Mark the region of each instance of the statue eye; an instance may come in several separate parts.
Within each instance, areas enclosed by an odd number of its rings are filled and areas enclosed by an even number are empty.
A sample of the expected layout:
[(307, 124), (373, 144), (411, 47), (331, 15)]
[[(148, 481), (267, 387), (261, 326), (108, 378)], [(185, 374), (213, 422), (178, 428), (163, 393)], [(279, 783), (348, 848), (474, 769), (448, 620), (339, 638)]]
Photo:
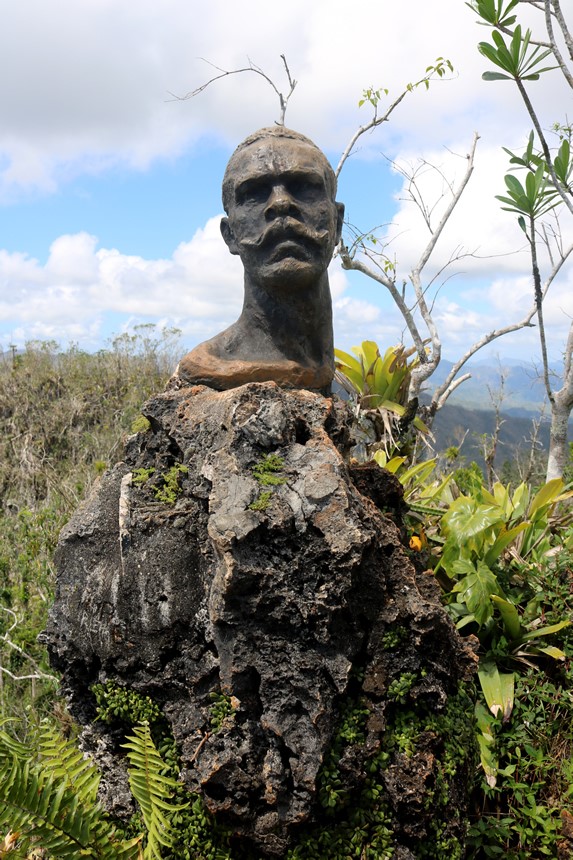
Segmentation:
[(264, 181), (249, 181), (244, 183), (236, 191), (236, 201), (239, 205), (251, 203), (259, 203), (265, 201), (268, 197), (270, 189), (268, 183)]
[(287, 188), (290, 194), (295, 197), (302, 200), (310, 200), (320, 196), (324, 189), (323, 183), (318, 179), (311, 177), (303, 176), (305, 177), (293, 177), (288, 181)]

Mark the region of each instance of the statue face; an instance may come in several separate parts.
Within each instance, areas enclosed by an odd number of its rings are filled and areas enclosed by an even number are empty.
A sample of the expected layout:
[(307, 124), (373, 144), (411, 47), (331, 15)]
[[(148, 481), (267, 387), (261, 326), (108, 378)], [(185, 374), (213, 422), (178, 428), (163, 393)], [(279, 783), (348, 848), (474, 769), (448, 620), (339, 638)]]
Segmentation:
[(227, 218), (223, 218), (221, 225), (222, 234), (231, 252), (240, 256), (246, 271), (252, 281), (266, 289), (297, 288), (311, 286), (326, 271), (341, 232), (344, 207), (333, 200), (329, 190), (325, 160), (315, 149), (302, 141), (269, 136), (236, 154), (233, 169), (234, 188)]

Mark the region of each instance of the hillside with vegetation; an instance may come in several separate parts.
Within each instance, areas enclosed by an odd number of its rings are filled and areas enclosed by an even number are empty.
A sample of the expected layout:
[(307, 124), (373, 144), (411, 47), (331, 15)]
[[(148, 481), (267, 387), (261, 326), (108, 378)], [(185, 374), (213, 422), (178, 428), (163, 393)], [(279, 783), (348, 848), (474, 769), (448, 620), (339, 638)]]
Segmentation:
[[(121, 458), (124, 438), (141, 427), (141, 402), (162, 388), (181, 351), (175, 331), (157, 334), (152, 326), (114, 339), (106, 349), (92, 355), (73, 347), (63, 352), (56, 343), (36, 342), (0, 363), (0, 797), (0, 857), (155, 857), (232, 858), (227, 834), (219, 832), (196, 798), (186, 796), (177, 781), (177, 752), (154, 703), (111, 699), (101, 693), (101, 720), (121, 711), (133, 776), (132, 790), (140, 810), (129, 824), (110, 821), (96, 802), (98, 773), (76, 753), (76, 731), (58, 695), (58, 681), (38, 640), (55, 590), (53, 553), (61, 528), (104, 470)], [(484, 475), (478, 465), (448, 449), (417, 460), (417, 439), (425, 431), (419, 421), (407, 421), (400, 402), (408, 388), (409, 361), (398, 349), (381, 356), (375, 348), (368, 360), (346, 365), (353, 408), (365, 440), (356, 447), (355, 456), (375, 460), (399, 478), (409, 510), (405, 524), (405, 545), (417, 569), (438, 580), (448, 612), (462, 635), (478, 637), (479, 669), (474, 690), (476, 762), (467, 847), (451, 846), (428, 856), (445, 859), (573, 857), (573, 509), (567, 477), (543, 484), (542, 479)], [(392, 858), (391, 846), (380, 849), (367, 821), (335, 850), (297, 846), (290, 858)], [(420, 740), (406, 719), (401, 733), (388, 740), (407, 754)], [(224, 701), (214, 703), (214, 719), (224, 720)], [(62, 804), (74, 809), (74, 816), (56, 814)], [(183, 831), (187, 853), (175, 852)], [(352, 726), (354, 742), (360, 743), (360, 725)], [(407, 707), (408, 687), (399, 693)]]

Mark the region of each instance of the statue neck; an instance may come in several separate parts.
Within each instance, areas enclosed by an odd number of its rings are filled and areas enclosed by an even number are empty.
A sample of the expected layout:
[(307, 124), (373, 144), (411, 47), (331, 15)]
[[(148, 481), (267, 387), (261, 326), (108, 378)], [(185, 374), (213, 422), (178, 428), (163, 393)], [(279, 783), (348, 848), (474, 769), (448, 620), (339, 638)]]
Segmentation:
[(273, 356), (301, 362), (306, 365), (310, 361), (320, 364), (332, 362), (333, 352), (332, 317), (332, 306), (327, 272), (309, 288), (296, 291), (270, 291), (252, 283), (246, 274), (245, 279), (245, 298), (242, 312), (236, 326), (244, 332), (253, 352), (258, 352), (260, 358)]

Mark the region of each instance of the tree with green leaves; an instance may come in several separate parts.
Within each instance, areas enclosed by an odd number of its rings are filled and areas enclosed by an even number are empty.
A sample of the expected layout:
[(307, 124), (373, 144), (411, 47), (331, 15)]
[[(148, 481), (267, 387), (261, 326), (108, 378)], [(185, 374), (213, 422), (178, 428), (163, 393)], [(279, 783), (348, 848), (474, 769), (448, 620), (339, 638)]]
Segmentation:
[[(481, 41), (478, 46), (479, 51), (495, 68), (484, 73), (482, 78), (487, 81), (514, 81), (533, 126), (523, 155), (507, 150), (512, 171), (505, 176), (506, 193), (498, 196), (503, 209), (517, 215), (517, 221), (526, 238), (529, 249), (533, 282), (534, 308), (539, 332), (544, 382), (551, 412), (550, 444), (547, 471), (547, 480), (563, 475), (569, 456), (567, 433), (569, 417), (573, 408), (573, 321), (570, 327), (565, 347), (560, 388), (556, 389), (550, 372), (543, 304), (547, 292), (573, 251), (573, 241), (566, 242), (558, 228), (547, 224), (546, 217), (564, 207), (573, 215), (573, 200), (571, 142), (573, 127), (566, 119), (564, 124), (554, 121), (553, 130), (559, 140), (553, 147), (543, 127), (544, 118), (528, 93), (528, 85), (551, 72), (560, 73), (567, 85), (573, 89), (573, 38), (558, 0), (472, 0), (468, 5), (491, 30), (491, 42)], [(525, 6), (538, 10), (543, 17), (544, 34), (542, 38), (534, 37), (531, 30), (518, 23), (518, 14)], [(541, 274), (540, 251), (544, 246), (548, 261), (545, 279)], [(523, 182), (515, 173), (524, 175)]]

